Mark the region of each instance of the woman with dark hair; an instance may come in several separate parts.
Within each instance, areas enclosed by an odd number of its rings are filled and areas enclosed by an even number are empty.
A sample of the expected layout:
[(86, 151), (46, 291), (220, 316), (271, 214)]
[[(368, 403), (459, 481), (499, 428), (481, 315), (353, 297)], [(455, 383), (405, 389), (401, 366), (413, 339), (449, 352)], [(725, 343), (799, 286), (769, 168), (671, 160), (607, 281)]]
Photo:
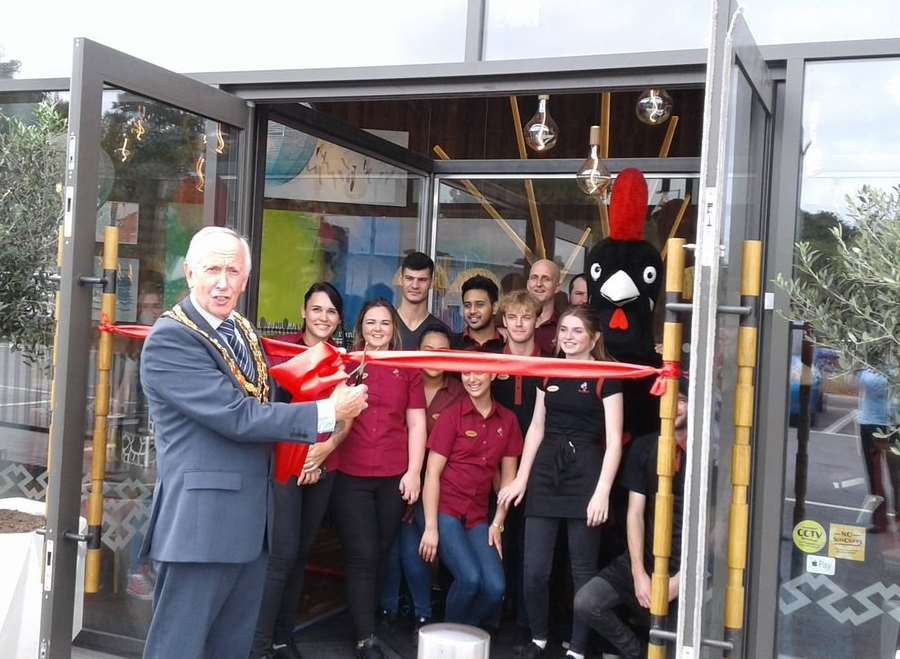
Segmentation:
[[(364, 659), (380, 659), (384, 656), (374, 634), (376, 606), (387, 555), (397, 533), (407, 505), (415, 504), (419, 497), (426, 438), (426, 405), (421, 375), (418, 370), (369, 365), (363, 374), (370, 393), (367, 409), (356, 419), (340, 449), (340, 461), (334, 489), (334, 513), (344, 550), (347, 599), (353, 625), (357, 656)], [(384, 299), (366, 303), (360, 312), (355, 333), (357, 350), (379, 351), (397, 349), (399, 345), (399, 321), (393, 306)]]
[[(549, 581), (558, 526), (566, 524), (571, 570), (575, 593), (595, 575), (601, 538), (600, 526), (608, 519), (610, 493), (622, 455), (623, 398), (620, 383), (616, 380), (547, 378), (538, 390), (533, 417), (526, 435), (521, 462), (515, 480), (498, 494), (498, 505), (520, 504), (527, 488), (524, 573), (526, 610), (532, 638), (523, 657), (545, 656), (548, 635)], [(557, 345), (568, 360), (606, 360), (598, 318), (589, 306), (573, 306), (563, 311), (558, 320)], [(573, 624), (570, 648), (566, 656), (581, 659), (591, 630), (586, 623), (576, 620)]]
[[(380, 595), (381, 611), (386, 620), (396, 619), (399, 613), (401, 583), (405, 578), (412, 601), (413, 615), (413, 642), (417, 642), (419, 629), (430, 622), (432, 615), (431, 599), (432, 569), (419, 555), (419, 543), (425, 524), (421, 500), (414, 506), (409, 506), (403, 518), (399, 533), (392, 546), (386, 561), (383, 587)], [(465, 394), (460, 378), (440, 370), (422, 369), (422, 375), (426, 406), (427, 429), (429, 437), (442, 412)], [(449, 349), (452, 335), (444, 324), (431, 324), (426, 326), (420, 337), (419, 349), (429, 351)]]
[[(278, 659), (293, 659), (300, 655), (292, 642), (298, 603), (302, 592), (307, 558), (328, 506), (335, 479), (336, 457), (335, 450), (349, 431), (347, 427), (319, 435), (316, 444), (310, 447), (303, 471), (296, 482), (274, 483), (274, 521), (265, 588), (253, 643), (252, 657), (271, 656)], [(337, 290), (329, 282), (315, 282), (306, 292), (302, 311), (303, 323), (300, 333), (280, 336), (279, 340), (311, 347), (323, 341), (329, 341), (342, 327), (343, 301)], [(280, 363), (287, 358), (271, 358), (272, 364)]]

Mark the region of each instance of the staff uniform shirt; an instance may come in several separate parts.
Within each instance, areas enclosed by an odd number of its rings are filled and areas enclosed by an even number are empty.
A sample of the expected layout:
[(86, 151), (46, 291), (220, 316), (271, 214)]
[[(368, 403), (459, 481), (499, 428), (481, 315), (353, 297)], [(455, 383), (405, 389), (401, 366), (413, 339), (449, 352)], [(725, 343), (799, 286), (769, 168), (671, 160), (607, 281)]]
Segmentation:
[[(653, 555), (653, 542), (655, 511), (655, 503), (658, 481), (657, 466), (659, 434), (653, 433), (640, 436), (629, 443), (622, 470), (621, 483), (628, 490), (646, 496), (644, 514), (644, 564), (648, 574), (652, 572), (654, 562)], [(672, 542), (669, 566), (671, 575), (679, 571), (681, 552), (681, 534), (683, 510), (684, 469), (680, 467), (676, 472), (672, 482), (673, 498)], [(676, 451), (681, 452), (680, 446)]]
[(505, 340), (495, 328), (494, 335), (482, 344), (470, 335), (468, 326), (459, 334), (453, 335), (451, 342), (451, 349), (493, 353), (501, 353), (505, 346)]
[(559, 315), (555, 309), (549, 320), (536, 328), (534, 338), (543, 353), (548, 356), (554, 357), (558, 354), (557, 339), (557, 335)]
[(426, 405), (421, 375), (417, 369), (401, 369), (373, 364), (366, 367), (363, 381), (368, 387), (368, 406), (355, 420), (348, 435), (340, 447), (340, 471), (351, 476), (362, 477), (394, 477), (404, 473), (408, 466), (408, 430), (406, 422), (406, 412), (410, 409), (425, 409)]
[(469, 396), (465, 396), (444, 411), (440, 416), (429, 438), (428, 449), (448, 458), (440, 478), (439, 512), (460, 520), (467, 529), (487, 521), (489, 497), (492, 489), (493, 478), (503, 457), (516, 457), (522, 454), (523, 442), (517, 421), (513, 413), (494, 402), (487, 417), (483, 417), (475, 408)]
[(430, 435), (442, 412), (461, 398), (466, 395), (464, 388), (459, 379), (451, 375), (445, 374), (443, 386), (436, 392), (430, 404), (429, 403), (426, 410), (427, 420), (427, 430)]
[(421, 337), (427, 328), (431, 328), (437, 326), (442, 327), (446, 332), (450, 333), (445, 323), (432, 314), (430, 312), (416, 329), (412, 330), (408, 328), (403, 320), (398, 315), (398, 330), (402, 350), (419, 350)]
[(541, 388), (545, 394), (544, 400), (546, 409), (544, 436), (537, 452), (527, 488), (526, 516), (533, 516), (586, 519), (586, 508), (598, 482), (605, 450), (605, 418), (603, 401), (610, 396), (621, 393), (621, 386), (617, 380), (548, 378)]
[[(516, 376), (500, 373), (492, 383), (492, 395), (495, 401), (511, 411), (516, 415), (521, 432), (525, 435), (532, 419), (536, 398), (537, 389), (543, 383), (543, 378), (536, 376)], [(530, 356), (546, 356), (536, 342), (534, 348)], [(508, 344), (503, 347), (502, 354), (511, 354)]]
[[(305, 342), (303, 332), (298, 332), (271, 337), (277, 340), (302, 346), (309, 347)], [(338, 451), (336, 448), (323, 463), (328, 473), (337, 470), (339, 464)], [(271, 367), (288, 361), (291, 357), (283, 356), (269, 356), (268, 358)], [(332, 436), (331, 431), (317, 434), (317, 443), (326, 441)], [(289, 394), (279, 387), (279, 394), (276, 398), (288, 400)]]

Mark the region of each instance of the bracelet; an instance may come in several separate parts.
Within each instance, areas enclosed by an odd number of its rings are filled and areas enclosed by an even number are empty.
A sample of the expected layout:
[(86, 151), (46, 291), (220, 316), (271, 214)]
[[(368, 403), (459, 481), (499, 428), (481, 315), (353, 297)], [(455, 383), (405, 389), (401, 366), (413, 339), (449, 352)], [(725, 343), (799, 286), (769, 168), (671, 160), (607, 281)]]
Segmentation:
[(490, 526), (498, 529), (501, 533), (505, 530), (503, 525), (499, 525), (495, 522), (491, 522)]

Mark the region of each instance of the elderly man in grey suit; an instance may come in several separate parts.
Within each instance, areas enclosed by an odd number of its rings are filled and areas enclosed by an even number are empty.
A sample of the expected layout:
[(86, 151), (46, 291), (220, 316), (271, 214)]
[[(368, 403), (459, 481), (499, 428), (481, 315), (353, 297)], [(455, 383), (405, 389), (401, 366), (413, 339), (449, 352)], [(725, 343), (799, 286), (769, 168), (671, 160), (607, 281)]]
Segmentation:
[[(156, 564), (158, 571), (152, 618), (143, 657), (158, 659), (247, 659), (263, 591), (272, 514), (270, 468), (272, 441), (314, 442), (318, 432), (331, 432), (337, 423), (349, 422), (366, 407), (366, 388), (339, 385), (330, 399), (307, 404), (270, 403), (267, 363), (252, 325), (234, 310), (248, 280), (251, 262), (248, 244), (236, 233), (223, 227), (206, 227), (193, 236), (183, 265), (191, 293), (155, 324), (143, 347), (140, 376), (155, 426), (158, 472), (151, 519), (143, 550)], [(334, 378), (337, 383), (346, 375), (339, 372)]]

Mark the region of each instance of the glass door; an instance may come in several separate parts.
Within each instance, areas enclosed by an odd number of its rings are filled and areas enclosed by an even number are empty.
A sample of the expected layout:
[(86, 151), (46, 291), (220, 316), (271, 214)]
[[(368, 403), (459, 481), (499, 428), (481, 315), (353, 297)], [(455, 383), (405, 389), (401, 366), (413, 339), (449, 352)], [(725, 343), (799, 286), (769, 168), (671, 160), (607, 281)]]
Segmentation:
[[(700, 203), (697, 234), (690, 351), (687, 356), (689, 379), (688, 446), (685, 477), (681, 572), (676, 641), (678, 657), (742, 656), (749, 508), (748, 495), (753, 438), (752, 430), (760, 279), (760, 240), (765, 234), (773, 88), (766, 67), (740, 11), (728, 0), (713, 3), (711, 43), (707, 67), (706, 108), (701, 162)], [(672, 637), (654, 633), (657, 644)]]
[[(83, 632), (112, 638), (143, 637), (149, 620), (153, 573), (137, 559), (149, 515), (155, 478), (153, 434), (137, 378), (140, 343), (115, 340), (110, 354), (97, 355), (102, 292), (108, 294), (104, 313), (114, 308), (117, 322), (148, 324), (187, 292), (180, 265), (190, 236), (203, 225), (218, 224), (246, 230), (249, 203), (251, 107), (237, 97), (85, 39), (75, 39), (68, 126), (59, 322), (55, 359), (40, 642), (39, 657), (70, 657), (72, 636), (81, 625), (83, 600)], [(117, 256), (103, 262), (103, 237), (107, 226), (118, 227)], [(84, 579), (82, 546), (87, 545), (89, 579)], [(91, 490), (101, 494), (88, 505)], [(98, 360), (106, 373), (96, 376)]]

